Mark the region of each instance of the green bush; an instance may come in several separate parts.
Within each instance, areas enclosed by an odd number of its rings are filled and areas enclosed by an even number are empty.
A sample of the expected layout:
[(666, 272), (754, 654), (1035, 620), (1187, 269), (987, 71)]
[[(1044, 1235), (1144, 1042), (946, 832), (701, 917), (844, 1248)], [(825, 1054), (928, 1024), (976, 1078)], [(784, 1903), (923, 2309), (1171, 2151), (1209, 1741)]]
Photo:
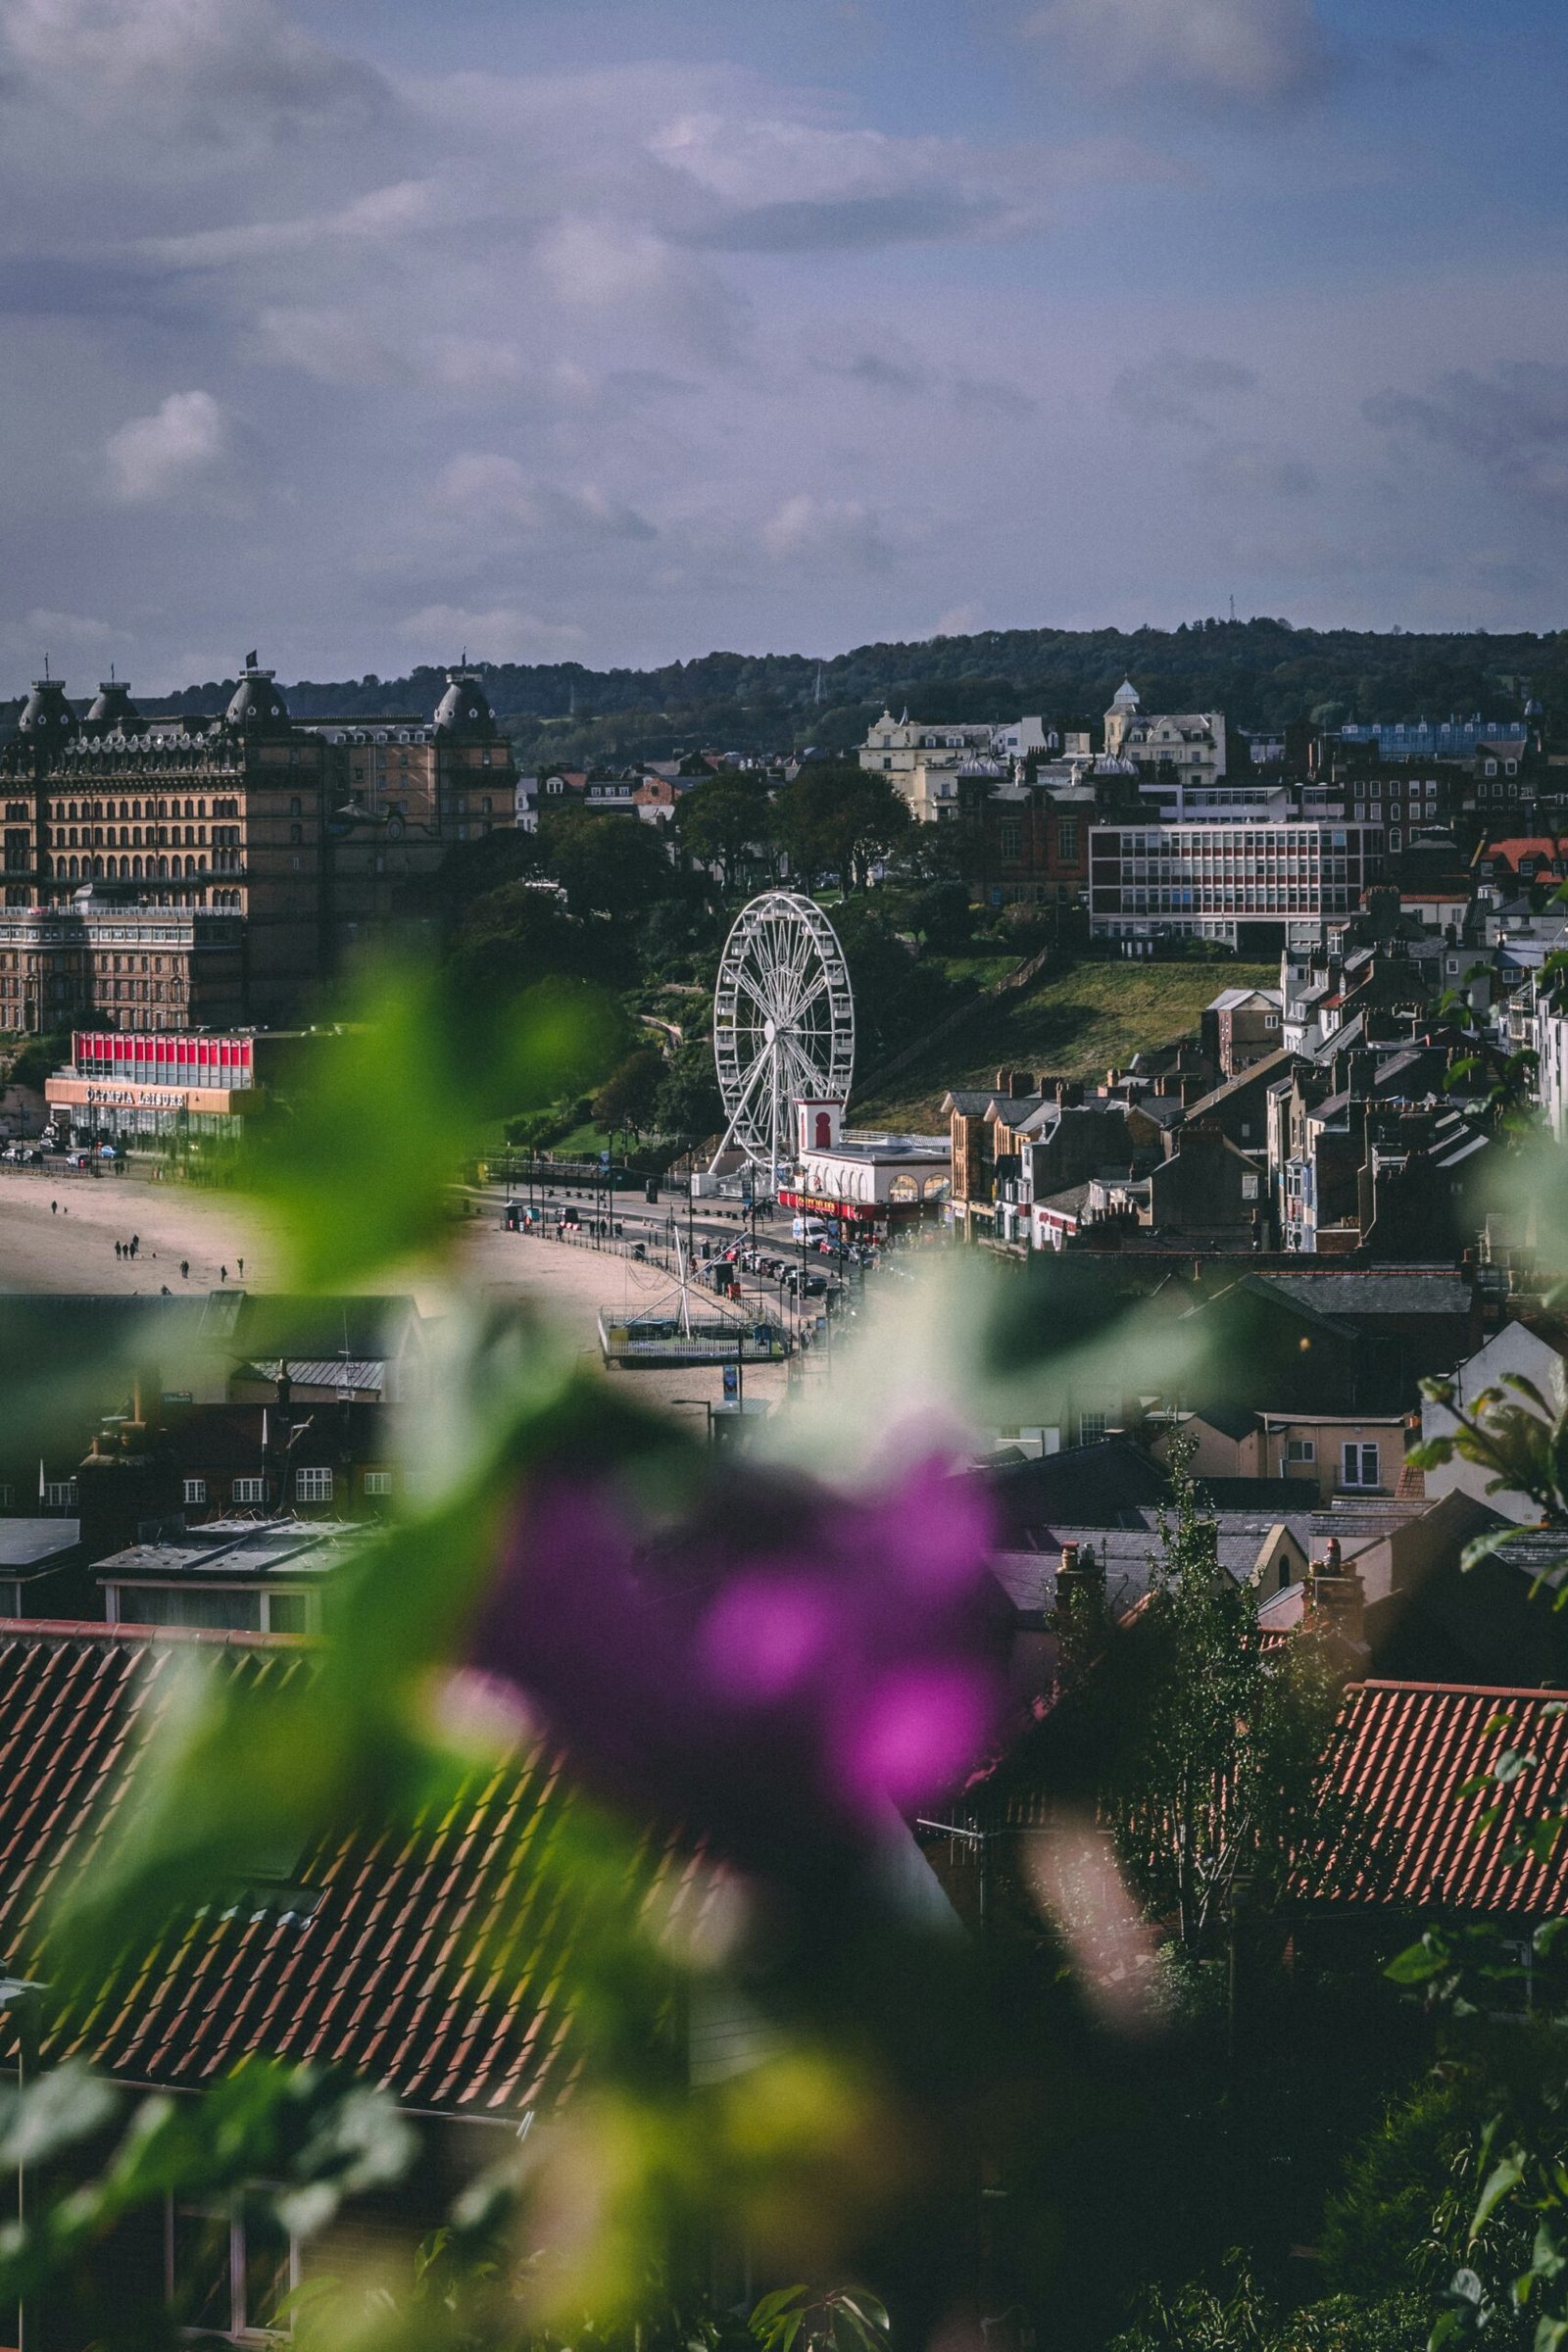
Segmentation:
[(1433, 2300), (1411, 2287), (1366, 2297), (1343, 2293), (1293, 2311), (1281, 2311), (1259, 2284), (1242, 2252), (1231, 2253), (1217, 2282), (1192, 2281), (1173, 2292), (1151, 2291), (1135, 2324), (1115, 2338), (1108, 2352), (1425, 2352), (1434, 2314)]
[(1435, 2290), (1445, 2283), (1463, 2253), (1463, 2226), (1473, 2201), (1475, 2145), (1487, 2112), (1481, 2091), (1468, 2077), (1427, 2083), (1390, 2108), (1381, 2126), (1346, 2165), (1343, 2187), (1328, 2200), (1320, 2244), (1326, 2283), (1343, 2294), (1374, 2297), (1413, 2283)]

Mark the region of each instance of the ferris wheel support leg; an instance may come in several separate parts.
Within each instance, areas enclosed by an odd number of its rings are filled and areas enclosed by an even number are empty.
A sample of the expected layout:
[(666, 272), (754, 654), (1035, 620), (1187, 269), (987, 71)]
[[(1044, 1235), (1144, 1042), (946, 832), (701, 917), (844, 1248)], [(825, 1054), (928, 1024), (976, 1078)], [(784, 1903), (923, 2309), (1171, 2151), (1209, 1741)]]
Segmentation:
[(765, 1054), (759, 1058), (742, 1092), (709, 1166), (708, 1174), (716, 1173), (719, 1160), (728, 1148), (760, 1075), (768, 1065), (769, 1056)]

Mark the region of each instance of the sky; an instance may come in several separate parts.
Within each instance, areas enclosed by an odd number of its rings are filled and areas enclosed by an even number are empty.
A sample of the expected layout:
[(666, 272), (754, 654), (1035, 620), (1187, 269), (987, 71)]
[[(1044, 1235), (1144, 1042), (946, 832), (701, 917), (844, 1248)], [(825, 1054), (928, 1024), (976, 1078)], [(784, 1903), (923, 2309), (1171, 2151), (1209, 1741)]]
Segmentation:
[(231, 674), (250, 646), (284, 678), (383, 675), (456, 658), (646, 664), (722, 649), (830, 654), (864, 641), (1020, 626), (1163, 625), (1236, 609), (1327, 627), (1555, 628), (1568, 591), (1568, 19), (1536, 0), (1, 0), (0, 4), (0, 694), (50, 667), (88, 693), (112, 666), (148, 692)]

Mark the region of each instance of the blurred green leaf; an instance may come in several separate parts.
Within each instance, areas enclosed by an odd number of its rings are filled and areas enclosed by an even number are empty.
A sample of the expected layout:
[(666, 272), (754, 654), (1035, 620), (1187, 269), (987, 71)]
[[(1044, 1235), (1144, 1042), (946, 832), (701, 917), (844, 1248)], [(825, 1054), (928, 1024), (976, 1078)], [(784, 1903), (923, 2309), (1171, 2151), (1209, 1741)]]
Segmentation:
[(341, 1288), (436, 1246), (448, 1226), (448, 1192), (464, 1158), (477, 1148), (486, 1121), (540, 1106), (598, 1082), (610, 1067), (625, 1034), (624, 1014), (610, 997), (588, 987), (546, 981), (515, 996), (461, 1001), (451, 979), (417, 962), (363, 975), (339, 1032), (300, 1062), (287, 1113), (274, 1120), (257, 1153), (254, 1190), (280, 1214), (295, 1280), (304, 1288)]

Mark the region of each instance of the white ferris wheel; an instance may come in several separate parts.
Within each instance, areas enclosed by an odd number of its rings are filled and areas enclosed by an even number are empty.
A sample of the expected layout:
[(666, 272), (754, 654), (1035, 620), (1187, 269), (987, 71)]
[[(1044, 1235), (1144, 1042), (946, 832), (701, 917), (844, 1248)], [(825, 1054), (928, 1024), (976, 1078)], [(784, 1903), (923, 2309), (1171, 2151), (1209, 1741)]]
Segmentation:
[(714, 1000), (714, 1054), (726, 1124), (712, 1166), (733, 1144), (773, 1183), (781, 1163), (793, 1157), (796, 1101), (847, 1103), (853, 1072), (855, 1038), (853, 999), (845, 957), (832, 925), (816, 903), (795, 892), (771, 891), (753, 900), (739, 912), (720, 961)]

